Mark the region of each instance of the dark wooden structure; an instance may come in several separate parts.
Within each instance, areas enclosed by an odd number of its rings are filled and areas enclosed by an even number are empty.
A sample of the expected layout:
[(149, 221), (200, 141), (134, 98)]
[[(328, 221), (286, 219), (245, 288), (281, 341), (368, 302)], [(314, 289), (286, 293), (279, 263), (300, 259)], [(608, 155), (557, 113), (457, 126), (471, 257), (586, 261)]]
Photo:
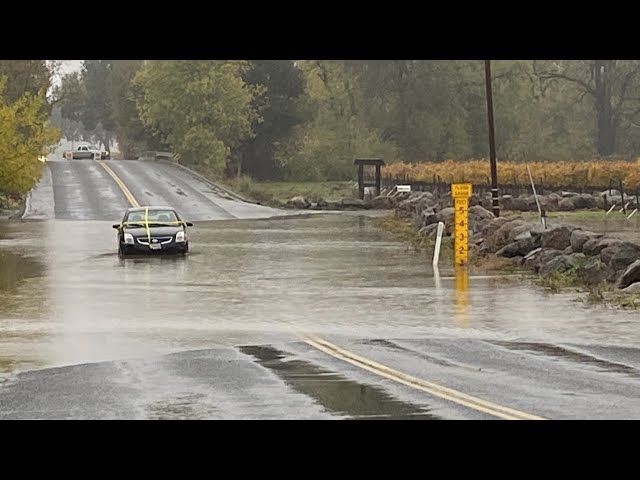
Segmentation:
[[(355, 159), (354, 164), (358, 166), (358, 183), (360, 199), (364, 199), (365, 187), (372, 186), (376, 187), (376, 195), (380, 195), (381, 189), (381, 166), (385, 164), (382, 159)], [(375, 180), (373, 183), (369, 182), (365, 182), (364, 171), (364, 166), (366, 165), (375, 166)]]

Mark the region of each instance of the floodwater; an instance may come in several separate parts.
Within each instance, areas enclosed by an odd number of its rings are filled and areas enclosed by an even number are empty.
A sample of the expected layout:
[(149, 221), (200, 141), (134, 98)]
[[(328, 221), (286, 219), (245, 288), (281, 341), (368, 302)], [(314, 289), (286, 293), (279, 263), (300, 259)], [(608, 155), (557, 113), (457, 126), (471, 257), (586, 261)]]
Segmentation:
[(528, 342), (578, 342), (631, 345), (640, 344), (639, 313), (589, 305), (574, 294), (549, 294), (520, 277), (475, 275), (456, 277), (451, 269), (442, 268), (436, 277), (426, 256), (417, 254), (374, 227), (370, 217), (353, 214), (325, 214), (301, 218), (196, 222), (190, 233), (191, 252), (186, 258), (145, 256), (123, 260), (117, 257), (115, 232), (108, 221), (42, 221), (0, 222), (0, 374), (46, 367), (139, 357), (223, 345), (256, 345), (296, 339), (296, 333), (304, 332), (366, 338), (466, 337)]

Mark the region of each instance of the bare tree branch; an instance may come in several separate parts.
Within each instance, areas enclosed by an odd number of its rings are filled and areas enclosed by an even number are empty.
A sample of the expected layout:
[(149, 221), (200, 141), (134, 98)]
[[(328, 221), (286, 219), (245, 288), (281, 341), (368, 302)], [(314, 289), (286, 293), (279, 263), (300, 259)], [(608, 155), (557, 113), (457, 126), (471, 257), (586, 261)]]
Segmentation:
[(590, 85), (584, 81), (570, 76), (562, 73), (547, 71), (539, 71), (537, 65), (536, 60), (534, 60), (533, 66), (534, 74), (542, 81), (540, 82), (549, 81), (555, 79), (560, 79), (568, 81), (576, 84), (582, 87), (584, 91), (594, 96), (598, 95), (597, 94), (596, 90)]
[(579, 85), (583, 88), (585, 92), (590, 94), (596, 97), (596, 92), (594, 88), (593, 88), (585, 82), (579, 79), (571, 77), (570, 76), (558, 73), (546, 72), (538, 74), (542, 80), (561, 79), (566, 80)]
[(625, 100), (625, 96), (627, 88), (632, 77), (636, 75), (640, 67), (637, 67), (626, 74), (622, 84), (618, 101), (614, 109), (613, 114), (617, 121), (618, 120), (621, 112), (621, 108)]

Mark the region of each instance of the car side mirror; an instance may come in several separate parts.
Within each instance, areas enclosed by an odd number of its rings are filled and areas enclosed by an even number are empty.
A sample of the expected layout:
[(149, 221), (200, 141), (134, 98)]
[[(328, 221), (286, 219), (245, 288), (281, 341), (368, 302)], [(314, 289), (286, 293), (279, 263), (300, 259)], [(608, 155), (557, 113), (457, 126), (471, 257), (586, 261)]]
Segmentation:
[(120, 228), (120, 224), (114, 224), (113, 223), (112, 228), (117, 229), (118, 229)]
[(185, 222), (185, 225), (189, 227), (192, 227), (193, 225), (193, 223), (191, 222)]

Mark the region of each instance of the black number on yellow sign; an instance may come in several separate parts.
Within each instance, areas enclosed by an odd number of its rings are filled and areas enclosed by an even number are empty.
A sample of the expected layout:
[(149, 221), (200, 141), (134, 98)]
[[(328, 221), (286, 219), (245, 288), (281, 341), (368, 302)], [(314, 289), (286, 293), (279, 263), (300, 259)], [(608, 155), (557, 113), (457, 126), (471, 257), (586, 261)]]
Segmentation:
[(460, 214), (464, 214), (465, 212), (465, 208), (464, 206), (460, 206), (458, 210), (459, 215)]
[(461, 227), (464, 227), (465, 226), (465, 222), (466, 221), (462, 220), (457, 224)]
[(462, 246), (458, 248), (460, 249), (458, 250), (459, 254), (464, 254), (465, 250), (466, 249)]
[(464, 233), (460, 233), (459, 238), (462, 242), (466, 237)]

